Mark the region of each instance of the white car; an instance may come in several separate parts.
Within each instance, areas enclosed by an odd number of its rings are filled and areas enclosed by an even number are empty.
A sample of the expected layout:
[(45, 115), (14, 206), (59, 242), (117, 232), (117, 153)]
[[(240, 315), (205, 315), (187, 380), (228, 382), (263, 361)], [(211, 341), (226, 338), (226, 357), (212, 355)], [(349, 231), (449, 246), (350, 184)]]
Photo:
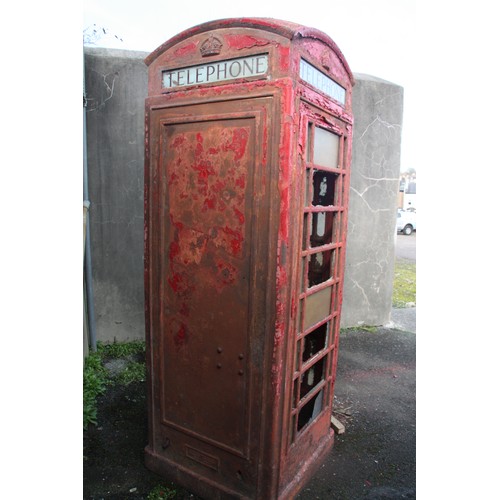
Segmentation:
[(407, 211), (398, 209), (397, 216), (397, 231), (402, 233), (406, 235), (411, 235), (413, 231), (416, 231), (416, 211)]

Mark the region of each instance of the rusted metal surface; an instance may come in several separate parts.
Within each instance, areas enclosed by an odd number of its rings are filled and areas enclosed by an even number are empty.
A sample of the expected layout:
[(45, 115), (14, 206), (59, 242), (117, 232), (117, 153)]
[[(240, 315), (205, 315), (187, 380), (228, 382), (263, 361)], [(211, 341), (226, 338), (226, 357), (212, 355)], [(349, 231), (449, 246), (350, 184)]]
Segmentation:
[[(186, 31), (169, 40), (149, 56), (149, 95), (146, 102), (145, 229), (145, 270), (149, 413), (149, 443), (146, 449), (146, 465), (206, 498), (289, 499), (303, 486), (333, 444), (330, 418), (337, 354), (344, 263), (352, 121), (351, 106), (352, 75), (338, 48), (326, 34), (294, 24), (268, 19), (231, 19), (204, 24)], [(322, 136), (338, 150), (334, 165), (319, 165)], [(313, 66), (309, 74), (301, 73), (301, 60)], [(327, 95), (331, 86), (342, 102)]]

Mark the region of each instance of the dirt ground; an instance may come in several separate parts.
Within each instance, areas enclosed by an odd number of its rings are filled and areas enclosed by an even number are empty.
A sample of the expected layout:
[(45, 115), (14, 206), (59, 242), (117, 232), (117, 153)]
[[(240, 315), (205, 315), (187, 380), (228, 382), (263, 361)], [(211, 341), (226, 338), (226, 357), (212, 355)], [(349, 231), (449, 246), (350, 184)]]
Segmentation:
[[(337, 435), (332, 451), (319, 470), (298, 496), (296, 500), (416, 499), (415, 419), (415, 334), (380, 327), (376, 331), (349, 330), (341, 335), (334, 410), (334, 414), (346, 427), (345, 434)], [(200, 498), (162, 479), (144, 467), (144, 448), (147, 442), (146, 383), (135, 382), (127, 386), (111, 386), (98, 401), (98, 424), (90, 427), (83, 433), (84, 449), (83, 471), (84, 479), (83, 499), (88, 500), (129, 500), (147, 499), (150, 492), (159, 485), (168, 486), (173, 493), (167, 498), (196, 500)]]

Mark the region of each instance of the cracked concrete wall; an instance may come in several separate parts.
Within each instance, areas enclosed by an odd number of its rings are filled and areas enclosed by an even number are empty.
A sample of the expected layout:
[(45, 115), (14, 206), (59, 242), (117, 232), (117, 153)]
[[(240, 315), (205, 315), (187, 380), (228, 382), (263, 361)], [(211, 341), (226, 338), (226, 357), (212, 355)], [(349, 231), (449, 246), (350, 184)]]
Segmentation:
[(356, 84), (353, 90), (353, 105), (354, 123), (348, 227), (344, 292), (341, 325), (345, 327), (361, 325), (382, 325), (389, 322), (392, 306), (392, 294), (394, 270), (395, 232), (400, 165), (400, 154), (403, 108), (403, 88), (394, 84), (369, 75), (355, 74)]
[(147, 68), (143, 61), (148, 53), (106, 49), (85, 49), (85, 68), (87, 104), (87, 130), (90, 212), (90, 226), (92, 246), (93, 281), (95, 299), (94, 304), (97, 340), (105, 342), (122, 341), (144, 338), (143, 247), (144, 102), (147, 92)]
[[(85, 48), (85, 69), (88, 105), (87, 112), (89, 187), (91, 205), (90, 217), (97, 340), (105, 342), (144, 339), (143, 248), (143, 219), (144, 101), (147, 94), (147, 69), (143, 61), (148, 53), (108, 49)], [(395, 229), (403, 97), (403, 88), (367, 75), (357, 75), (353, 98), (355, 119), (344, 296), (341, 326), (378, 325), (386, 323), (390, 319), (394, 257)]]

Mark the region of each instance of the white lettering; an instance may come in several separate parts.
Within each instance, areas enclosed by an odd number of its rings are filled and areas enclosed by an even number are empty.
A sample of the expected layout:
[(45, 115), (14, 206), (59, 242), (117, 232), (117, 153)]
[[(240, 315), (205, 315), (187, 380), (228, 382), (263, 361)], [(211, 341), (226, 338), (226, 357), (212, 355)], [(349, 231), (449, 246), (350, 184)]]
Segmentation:
[(303, 59), (300, 60), (300, 77), (305, 81), (314, 87), (328, 95), (342, 104), (345, 104), (345, 89), (332, 79), (318, 70), (313, 66)]

